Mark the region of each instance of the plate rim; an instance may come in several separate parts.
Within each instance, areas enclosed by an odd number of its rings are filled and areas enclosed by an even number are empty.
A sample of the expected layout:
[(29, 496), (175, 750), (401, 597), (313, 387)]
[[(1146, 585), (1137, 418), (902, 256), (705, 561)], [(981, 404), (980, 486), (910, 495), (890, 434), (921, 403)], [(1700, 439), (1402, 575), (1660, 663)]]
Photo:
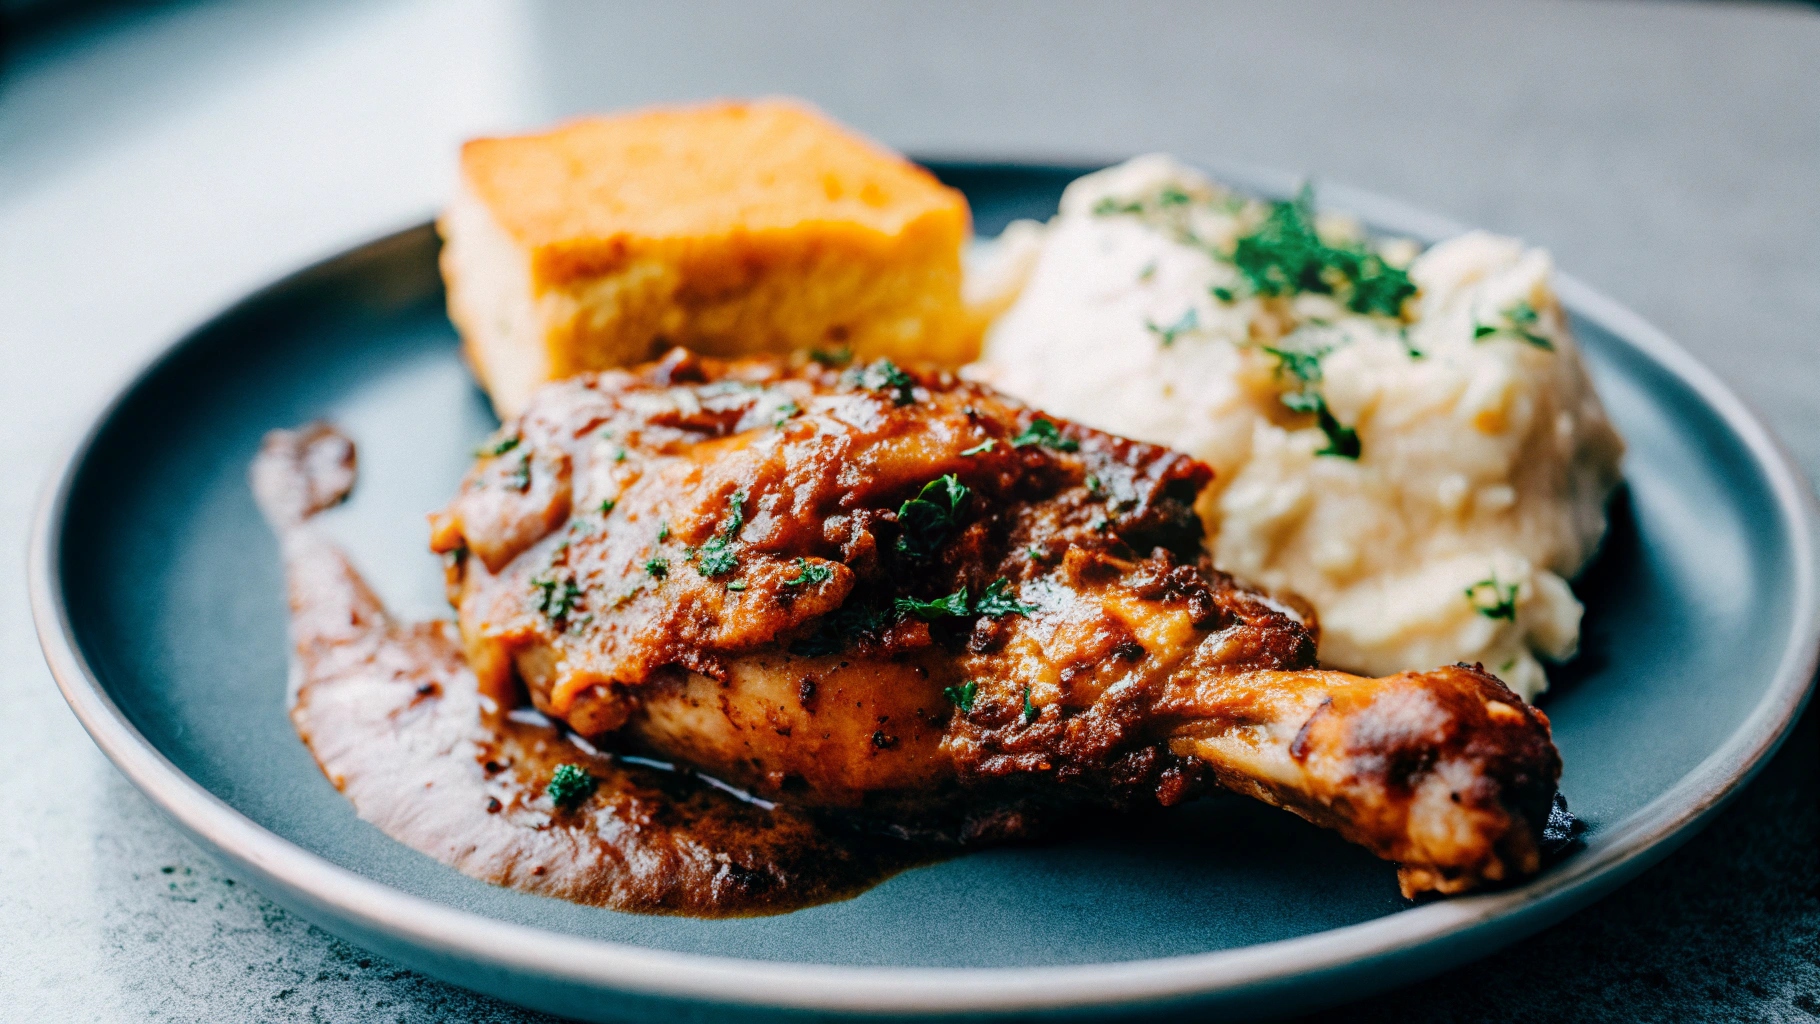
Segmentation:
[[(1645, 806), (1595, 834), (1577, 855), (1522, 887), (1423, 904), (1373, 920), (1272, 942), (1165, 958), (1035, 967), (956, 968), (833, 965), (746, 959), (667, 950), (551, 932), (478, 914), (398, 890), (309, 852), (259, 825), (186, 776), (134, 727), (108, 694), (78, 646), (69, 622), (57, 561), (73, 483), (98, 438), (125, 401), (168, 361), (239, 311), (355, 257), (377, 257), (434, 227), (421, 223), (341, 250), (256, 289), (162, 347), (106, 399), (57, 462), (41, 493), (31, 530), (27, 575), (32, 618), (47, 664), (66, 701), (101, 751), (172, 820), (201, 843), (285, 894), (373, 934), (440, 958), (554, 983), (660, 999), (811, 1013), (922, 1014), (1000, 1013), (1108, 1009), (1181, 1001), (1263, 995), (1299, 980), (1394, 961), (1448, 938), (1462, 940), (1410, 971), (1384, 970), (1379, 988), (1441, 970), (1553, 923), (1629, 880), (1691, 838), (1754, 776), (1787, 735), (1812, 691), (1820, 648), (1820, 505), (1800, 468), (1754, 410), (1703, 364), (1639, 315), (1568, 274), (1555, 272), (1562, 303), (1675, 377), (1693, 392), (1744, 446), (1771, 488), (1779, 524), (1792, 547), (1796, 614), (1765, 695), (1720, 746)], [(1321, 181), (1325, 203), (1392, 232), (1433, 241), (1468, 229), (1447, 218), (1366, 191)], [(1214, 178), (1266, 193), (1283, 193), (1299, 176), (1251, 167), (1212, 165)], [(1014, 161), (930, 161), (931, 166), (1065, 170), (1086, 165)]]

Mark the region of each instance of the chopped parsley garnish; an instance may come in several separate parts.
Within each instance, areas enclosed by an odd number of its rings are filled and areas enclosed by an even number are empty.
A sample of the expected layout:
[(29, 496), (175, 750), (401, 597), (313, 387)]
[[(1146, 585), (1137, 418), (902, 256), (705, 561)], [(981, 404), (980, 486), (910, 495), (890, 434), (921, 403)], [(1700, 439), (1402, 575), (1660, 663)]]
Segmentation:
[(1328, 245), (1315, 230), (1313, 189), (1305, 184), (1294, 200), (1271, 203), (1270, 213), (1256, 229), (1239, 239), (1230, 258), (1253, 293), (1267, 297), (1307, 293), (1333, 295), (1355, 313), (1401, 318), (1403, 303), (1417, 291), (1407, 273), (1358, 241)]
[(1473, 336), (1476, 341), (1499, 335), (1518, 339), (1547, 351), (1553, 351), (1554, 347), (1550, 340), (1536, 332), (1539, 325), (1539, 314), (1528, 301), (1519, 301), (1501, 314), (1505, 324), (1501, 326), (1475, 323)]
[(925, 558), (934, 554), (957, 521), (959, 512), (970, 491), (952, 474), (946, 474), (926, 484), (915, 497), (904, 502), (898, 511), (897, 517), (901, 532), (896, 542), (897, 550), (912, 557)]
[(696, 568), (705, 577), (712, 578), (732, 572), (737, 566), (737, 556), (723, 539), (716, 537), (703, 546), (696, 554)]
[(1184, 191), (1174, 184), (1167, 184), (1159, 192), (1157, 202), (1160, 207), (1165, 207), (1186, 205), (1191, 201), (1191, 197)]
[(860, 383), (869, 390), (894, 392), (894, 402), (898, 407), (915, 403), (914, 389), (916, 380), (889, 359), (880, 359), (866, 368), (860, 377)]
[(925, 620), (933, 620), (945, 617), (966, 617), (969, 613), (968, 589), (964, 586), (957, 591), (944, 597), (929, 601), (920, 601), (914, 598), (904, 597), (897, 598), (894, 603), (895, 610), (901, 614), (912, 615)]
[(572, 810), (594, 794), (599, 781), (584, 769), (572, 763), (558, 764), (544, 792), (559, 809)]
[(1488, 618), (1515, 621), (1519, 585), (1515, 583), (1501, 583), (1494, 572), (1489, 578), (1470, 585), (1464, 592), (1469, 601), (1480, 614)]
[(1286, 373), (1302, 383), (1319, 383), (1322, 379), (1321, 361), (1331, 350), (1326, 348), (1303, 349), (1280, 347), (1262, 346), (1263, 350), (1277, 359), (1279, 373)]
[(774, 427), (781, 428), (793, 417), (801, 412), (800, 406), (793, 401), (789, 401), (776, 410), (773, 422)]
[(628, 454), (627, 449), (620, 447), (616, 452), (613, 458), (613, 462), (620, 463), (626, 461)]
[(1231, 289), (1225, 287), (1215, 286), (1209, 289), (1210, 294), (1222, 303), (1230, 304), (1236, 301), (1238, 297), (1236, 293)]
[(737, 554), (731, 549), (731, 544), (744, 522), (744, 492), (735, 491), (728, 499), (730, 512), (720, 532), (692, 554), (697, 569), (704, 577), (713, 578), (732, 572), (737, 565)]
[(988, 586), (974, 604), (974, 613), (996, 618), (1012, 614), (1028, 616), (1035, 611), (1034, 606), (1022, 604), (1007, 592), (1009, 588), (1009, 580), (1000, 578)]
[(1326, 445), (1314, 453), (1319, 456), (1336, 456), (1355, 460), (1359, 458), (1362, 449), (1356, 430), (1340, 423), (1328, 407), (1324, 397), (1317, 392), (1305, 391), (1283, 394), (1281, 402), (1293, 411), (1316, 414), (1318, 426), (1326, 437)]
[(1323, 396), (1314, 386), (1322, 380), (1321, 360), (1332, 350), (1324, 347), (1309, 349), (1264, 346), (1263, 350), (1278, 359), (1278, 372), (1294, 378), (1301, 386), (1281, 396), (1281, 404), (1295, 412), (1315, 414), (1318, 425), (1326, 437), (1326, 446), (1317, 451), (1317, 455), (1357, 459), (1362, 451), (1356, 430), (1340, 423), (1330, 410)]
[(832, 367), (844, 367), (851, 363), (853, 356), (851, 348), (846, 346), (831, 350), (810, 350), (809, 358), (819, 364)]
[(659, 527), (656, 538), (659, 543), (665, 542), (671, 537), (671, 531), (667, 521), (660, 521)]
[(736, 592), (747, 590), (747, 585), (744, 581), (736, 580), (726, 584), (726, 590)]
[(944, 687), (943, 693), (947, 700), (958, 709), (964, 713), (969, 713), (973, 710), (977, 696), (978, 686), (976, 682), (969, 680), (958, 686)]
[(1111, 196), (1107, 196), (1100, 199), (1092, 209), (1092, 213), (1098, 216), (1107, 216), (1123, 214), (1141, 214), (1144, 210), (1144, 203), (1140, 200), (1121, 201)]
[(742, 527), (745, 520), (744, 505), (747, 495), (742, 491), (736, 491), (728, 497), (729, 515), (723, 526), (722, 535), (730, 540), (737, 534)]
[(506, 483), (514, 490), (522, 492), (529, 489), (532, 480), (530, 454), (526, 452), (521, 454), (511, 473), (506, 478)]
[(992, 452), (996, 447), (997, 443), (996, 439), (988, 438), (980, 444), (959, 452), (963, 456), (972, 456)]
[(600, 504), (597, 511), (603, 516), (610, 514), (613, 510), (616, 504), (615, 499), (604, 499)]
[(520, 444), (521, 439), (517, 434), (512, 434), (487, 444), (480, 446), (475, 453), (477, 457), (497, 457), (511, 451)]
[(1033, 723), (1040, 714), (1040, 710), (1034, 706), (1031, 700), (1031, 687), (1026, 685), (1023, 689), (1023, 704), (1020, 717), (1025, 724)]
[(1084, 482), (1090, 494), (1098, 495), (1102, 489), (1102, 483), (1096, 475), (1089, 474), (1085, 478)]
[(643, 563), (643, 570), (653, 578), (660, 579), (667, 577), (669, 569), (669, 560), (661, 556), (654, 556)]
[(1074, 452), (1079, 450), (1079, 444), (1076, 440), (1062, 436), (1054, 422), (1040, 417), (1035, 419), (1011, 442), (1014, 448), (1021, 448), (1039, 444), (1057, 451), (1066, 452)]
[(1047, 549), (1034, 545), (1027, 547), (1025, 553), (1028, 558), (1033, 561), (1041, 561), (1047, 557)]
[(552, 621), (564, 618), (573, 610), (583, 593), (573, 578), (566, 578), (559, 581), (550, 577), (533, 577), (530, 582), (537, 591), (533, 607)]
[(1172, 346), (1179, 335), (1199, 329), (1200, 325), (1197, 310), (1191, 307), (1184, 311), (1174, 323), (1166, 326), (1157, 324), (1147, 319), (1145, 323), (1146, 329), (1156, 335), (1164, 347)]
[(897, 599), (893, 606), (899, 614), (911, 615), (930, 621), (946, 617), (984, 616), (998, 618), (1013, 614), (1028, 616), (1036, 610), (1033, 606), (1020, 603), (1008, 591), (1010, 585), (1008, 580), (1001, 578), (989, 585), (977, 599), (970, 601), (968, 588), (964, 586), (957, 591), (944, 597), (929, 601), (923, 601), (906, 597)]
[(796, 561), (797, 575), (793, 578), (781, 580), (782, 585), (787, 586), (812, 585), (824, 582), (831, 578), (833, 574), (831, 566), (821, 563), (810, 564), (805, 557), (798, 557)]

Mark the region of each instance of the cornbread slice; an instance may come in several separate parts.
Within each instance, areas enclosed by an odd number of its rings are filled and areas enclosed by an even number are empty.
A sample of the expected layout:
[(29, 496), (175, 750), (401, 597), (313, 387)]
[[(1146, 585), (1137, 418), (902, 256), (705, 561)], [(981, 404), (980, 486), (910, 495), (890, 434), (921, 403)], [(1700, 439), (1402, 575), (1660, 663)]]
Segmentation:
[(450, 315), (462, 334), (468, 359), (502, 416), (517, 414), (537, 385), (581, 372), (640, 362), (677, 343), (717, 357), (847, 348), (856, 357), (958, 365), (976, 357), (982, 322), (963, 305), (961, 249), (971, 232), (966, 200), (926, 171), (794, 102), (766, 100), (659, 109), (577, 121), (544, 134), (470, 141), (462, 148), (459, 192), (439, 222)]

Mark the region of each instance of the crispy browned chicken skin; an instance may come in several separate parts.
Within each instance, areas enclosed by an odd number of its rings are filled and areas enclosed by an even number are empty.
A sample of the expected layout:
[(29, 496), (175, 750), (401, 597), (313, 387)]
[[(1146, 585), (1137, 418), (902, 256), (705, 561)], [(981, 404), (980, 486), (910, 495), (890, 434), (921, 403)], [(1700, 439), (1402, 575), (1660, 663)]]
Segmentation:
[(847, 369), (699, 359), (677, 350), (658, 364), (550, 385), (488, 444), (450, 507), (433, 518), (433, 548), (446, 554), (461, 634), (484, 690), (516, 702), (520, 680), (536, 707), (588, 737), (689, 762), (769, 798), (852, 810), (893, 827), (982, 841), (1028, 834), (1068, 806), (1180, 802), (1210, 781), (1286, 808), (1398, 862), (1404, 892), (1456, 892), (1533, 873), (1561, 765), (1545, 718), (1484, 671), (1464, 666), (1371, 680), (1316, 668), (1314, 624), (1305, 612), (1241, 586), (1209, 565), (1192, 503), (1212, 471), (1184, 455), (1048, 418), (980, 385), (880, 364)]

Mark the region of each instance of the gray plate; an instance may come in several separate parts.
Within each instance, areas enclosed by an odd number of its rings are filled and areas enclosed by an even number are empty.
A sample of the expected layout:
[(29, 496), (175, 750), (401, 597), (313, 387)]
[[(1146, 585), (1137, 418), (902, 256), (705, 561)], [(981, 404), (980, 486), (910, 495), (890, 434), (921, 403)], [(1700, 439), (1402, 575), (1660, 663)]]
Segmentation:
[[(1545, 703), (1567, 766), (1562, 789), (1591, 829), (1586, 846), (1521, 889), (1411, 906), (1398, 897), (1391, 867), (1284, 813), (1231, 797), (1134, 819), (1110, 834), (979, 854), (907, 872), (852, 900), (771, 918), (711, 921), (618, 914), (489, 887), (399, 845), (361, 821), (316, 769), (285, 717), (285, 604), (277, 550), (245, 487), (247, 465), (264, 430), (325, 416), (343, 424), (362, 446), (363, 478), (353, 502), (327, 519), (396, 611), (413, 617), (447, 614), (421, 516), (447, 499), (493, 418), (459, 362), (436, 271), (434, 234), (423, 226), (353, 250), (257, 293), (177, 343), (116, 398), (69, 460), (38, 517), (31, 572), (34, 613), (47, 657), (67, 699), (102, 750), (182, 827), (281, 903), (337, 934), (441, 979), (554, 1012), (603, 1020), (740, 1008), (749, 1012), (922, 1015), (1134, 1012), (1181, 1004), (1235, 1013), (1282, 1012), (1355, 997), (1449, 967), (1552, 923), (1641, 871), (1695, 831), (1773, 750), (1806, 697), (1816, 654), (1815, 528), (1807, 486), (1749, 411), (1705, 370), (1639, 318), (1569, 278), (1559, 284), (1599, 388), (1632, 447), (1608, 545), (1579, 586), (1588, 608), (1583, 656), (1561, 671)], [(937, 169), (971, 195), (982, 232), (996, 231), (1011, 215), (1047, 215), (1076, 168), (952, 164)], [(1372, 197), (1328, 187), (1326, 204), (1360, 213), (1377, 228), (1431, 240), (1460, 229)], [(1276, 195), (1287, 182), (1265, 175), (1223, 176)]]

